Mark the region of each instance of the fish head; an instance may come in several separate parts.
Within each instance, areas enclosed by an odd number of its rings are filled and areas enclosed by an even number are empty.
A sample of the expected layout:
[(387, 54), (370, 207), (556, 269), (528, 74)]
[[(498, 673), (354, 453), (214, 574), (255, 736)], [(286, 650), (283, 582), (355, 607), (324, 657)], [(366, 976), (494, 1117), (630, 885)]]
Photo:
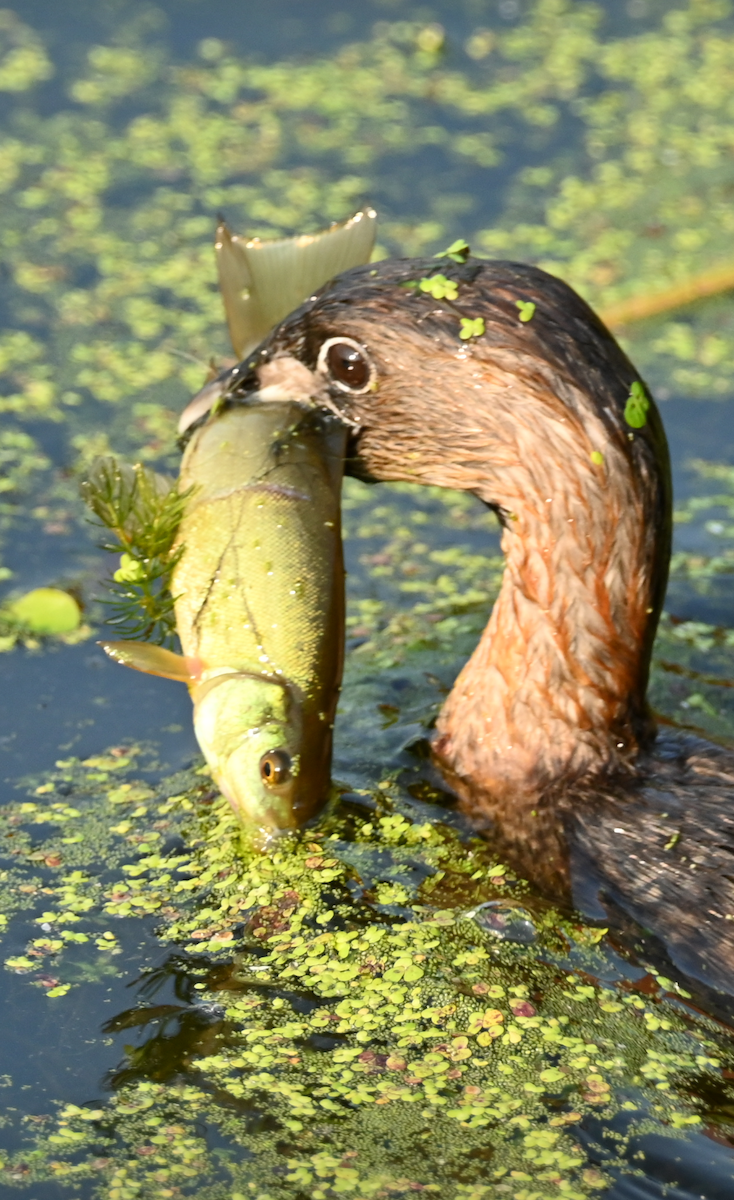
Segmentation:
[(320, 810), (330, 783), (331, 733), (320, 728), (318, 737), (313, 736), (323, 714), (313, 713), (288, 684), (254, 674), (232, 672), (215, 676), (192, 689), (195, 733), (212, 770), (213, 778), (243, 824), (252, 832), (255, 841), (265, 845), (278, 836), (298, 829)]

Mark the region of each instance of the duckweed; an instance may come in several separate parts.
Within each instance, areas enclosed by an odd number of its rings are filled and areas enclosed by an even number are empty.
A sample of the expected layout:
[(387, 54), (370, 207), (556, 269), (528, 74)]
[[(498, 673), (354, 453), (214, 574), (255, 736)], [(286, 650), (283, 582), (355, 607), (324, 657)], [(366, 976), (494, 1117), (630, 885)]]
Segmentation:
[(526, 323), (532, 320), (536, 309), (535, 303), (528, 301), (516, 301), (516, 305), (519, 310), (519, 318), (521, 322)]
[[(504, 1179), (516, 1199), (528, 1174), (545, 1195), (590, 1196), (607, 1178), (590, 1164), (573, 1128), (593, 1115), (624, 1118), (624, 1135), (615, 1134), (607, 1165), (624, 1164), (627, 1145), (645, 1128), (680, 1137), (703, 1120), (696, 1097), (708, 1077), (720, 1085), (729, 1049), (713, 1024), (665, 998), (675, 981), (658, 977), (658, 988), (640, 990), (623, 977), (610, 986), (594, 976), (605, 960), (594, 946), (604, 931), (569, 926), (557, 914), (535, 913), (536, 944), (498, 940), (473, 914), (515, 882), (480, 841), (466, 841), (391, 784), (392, 801), (381, 788), (377, 808), (336, 801), (314, 831), (280, 845), (266, 858), (247, 847), (227, 805), (193, 769), (151, 786), (136, 781), (146, 756), (134, 746), (81, 762), (69, 759), (2, 814), (20, 872), (44, 862), (48, 873), (42, 888), (31, 874), (26, 886), (37, 915), (29, 915), (27, 952), (6, 958), (6, 969), (25, 976), (55, 1004), (85, 983), (79, 956), (94, 947), (103, 971), (119, 950), (112, 920), (154, 918), (159, 938), (187, 957), (189, 977), (197, 981), (187, 1010), (209, 1025), (187, 1049), (172, 1083), (160, 1083), (145, 1043), (129, 1052), (109, 1102), (92, 1110), (65, 1104), (31, 1151), (37, 1179), (98, 1178), (105, 1195), (197, 1180), (197, 1188), (213, 1186), (224, 1170), (231, 1187), (267, 1187), (274, 1198), (308, 1194), (372, 1196), (417, 1186), (463, 1197), (455, 1172), (462, 1157), (461, 1186), (491, 1197)], [(464, 881), (472, 906), (440, 908), (430, 899), (434, 875)], [(384, 875), (405, 861), (422, 863), (424, 884), (396, 889)], [(217, 1163), (196, 1130), (202, 1119), (217, 1129), (235, 1154)], [(360, 845), (380, 852), (354, 867)], [(34, 826), (59, 830), (36, 841)], [(163, 836), (181, 849), (165, 850)], [(3, 1168), (12, 1179), (13, 1156)], [(62, 836), (71, 826), (78, 840)]]
[[(611, 968), (603, 930), (548, 910), (482, 843), (461, 832), (428, 785), (407, 793), (394, 769), (397, 746), (419, 748), (460, 661), (472, 649), (498, 588), (504, 562), (473, 499), (403, 486), (377, 493), (348, 480), (344, 500), (347, 543), (355, 548), (341, 738), (353, 751), (348, 785), (316, 827), (264, 858), (250, 850), (202, 768), (161, 777), (144, 748), (125, 744), (80, 760), (67, 756), (1, 813), (7, 856), (0, 877), (0, 931), (11, 929), (3, 962), (12, 980), (61, 1019), (87, 990), (117, 977), (127, 930), (152, 930), (183, 981), (179, 1016), (151, 1016), (144, 996), (109, 1026), (143, 1031), (112, 1075), (106, 1099), (87, 1106), (51, 1096), (43, 1123), (27, 1118), (21, 1148), (2, 1156), (5, 1187), (47, 1186), (111, 1200), (195, 1194), (205, 1200), (397, 1197), (423, 1191), (453, 1200), (582, 1200), (606, 1188), (613, 1170), (636, 1171), (638, 1138), (650, 1132), (681, 1140), (710, 1122), (730, 1137), (731, 1045), (719, 1027), (696, 1014), (680, 981)], [(380, 253), (429, 254), (462, 263), (470, 252), (457, 223), (481, 254), (532, 260), (569, 280), (597, 307), (674, 286), (728, 255), (733, 216), (727, 181), (732, 16), (720, 0), (684, 0), (641, 31), (610, 35), (598, 9), (568, 0), (535, 0), (521, 19), (471, 30), (463, 43), (434, 22), (381, 20), (371, 36), (308, 59), (257, 62), (208, 37), (192, 62), (173, 62), (131, 30), (89, 49), (81, 68), (54, 61), (42, 35), (13, 14), (0, 14), (0, 85), (10, 104), (0, 155), (0, 238), (8, 271), (8, 327), (1, 337), (0, 536), (56, 537), (82, 520), (75, 481), (57, 468), (109, 453), (175, 471), (174, 422), (186, 399), (228, 355), (210, 243), (218, 209), (240, 231), (267, 236), (319, 227), (372, 197), (383, 215)], [(728, 300), (714, 298), (625, 331), (625, 346), (658, 393), (730, 398), (734, 335)], [(663, 619), (655, 653), (651, 699), (670, 719), (723, 737), (733, 732), (731, 630), (674, 615)], [(694, 496), (677, 501), (679, 527), (705, 522), (705, 544), (676, 551), (672, 580), (708, 597), (732, 568), (732, 468), (697, 461)], [(458, 300), (458, 285), (439, 272), (413, 286), (430, 299)], [(50, 117), (41, 90), (54, 71), (68, 97)], [(38, 422), (55, 422), (62, 449), (52, 462)], [(648, 397), (632, 388), (630, 415), (643, 425)], [(460, 319), (462, 341), (482, 335), (475, 317)], [(586, 1132), (602, 1127), (602, 1155), (592, 1158)], [(119, 545), (126, 585), (139, 559)], [(0, 648), (12, 649), (20, 636), (0, 626)], [(521, 301), (516, 319), (534, 319), (534, 305)], [(19, 639), (41, 653), (41, 641), (26, 629)]]
[(632, 384), (629, 397), (625, 405), (624, 414), (625, 421), (633, 428), (638, 429), (644, 427), (647, 422), (647, 413), (651, 404), (640, 381), (636, 381)]
[(78, 628), (81, 618), (79, 607), (73, 596), (68, 593), (55, 588), (36, 588), (8, 604), (6, 610), (8, 622), (15, 621), (21, 627), (38, 634), (58, 634), (69, 633)]
[(461, 328), (458, 336), (463, 340), (468, 340), (473, 338), (482, 336), (485, 331), (485, 323), (483, 318), (469, 318), (461, 317)]
[(440, 300), (445, 298), (450, 301), (456, 299), (458, 295), (458, 284), (454, 281), (449, 279), (443, 274), (436, 275), (422, 278), (419, 282), (419, 290), (430, 295), (433, 299)]
[(435, 257), (449, 257), (453, 262), (464, 263), (469, 256), (470, 252), (470, 246), (462, 237), (454, 241), (443, 251), (438, 253)]

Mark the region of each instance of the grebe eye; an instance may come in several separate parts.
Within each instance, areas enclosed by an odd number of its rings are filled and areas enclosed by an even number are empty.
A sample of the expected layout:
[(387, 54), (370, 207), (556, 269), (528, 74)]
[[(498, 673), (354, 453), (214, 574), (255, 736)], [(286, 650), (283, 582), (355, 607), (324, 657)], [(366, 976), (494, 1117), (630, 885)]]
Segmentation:
[(276, 749), (266, 753), (261, 757), (259, 767), (262, 780), (266, 786), (275, 787), (288, 781), (291, 777), (291, 759), (287, 751)]
[(353, 393), (361, 393), (366, 391), (372, 382), (374, 371), (365, 349), (352, 339), (343, 337), (329, 339), (322, 345), (318, 359), (317, 368), (328, 376), (341, 390)]

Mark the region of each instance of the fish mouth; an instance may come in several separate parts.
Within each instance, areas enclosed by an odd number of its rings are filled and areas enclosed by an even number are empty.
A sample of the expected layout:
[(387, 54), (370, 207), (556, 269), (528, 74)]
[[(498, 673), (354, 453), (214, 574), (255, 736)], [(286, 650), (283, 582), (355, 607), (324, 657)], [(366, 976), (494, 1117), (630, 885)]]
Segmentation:
[(241, 363), (224, 371), (214, 379), (206, 383), (192, 398), (183, 410), (179, 419), (177, 430), (180, 439), (188, 437), (196, 426), (223, 400), (235, 391), (244, 386), (248, 393), (247, 401), (256, 401), (258, 388), (257, 378), (251, 368), (247, 365)]
[[(330, 725), (306, 710), (297, 689), (284, 680), (254, 672), (224, 671), (203, 681), (192, 690), (195, 735), (211, 769), (214, 780), (240, 820), (261, 845), (274, 838), (296, 832), (321, 809), (329, 794), (332, 733)], [(288, 761), (288, 769), (281, 782), (263, 770), (263, 762), (277, 754)]]
[(220, 770), (213, 774), (221, 791), (243, 823), (251, 830), (254, 838), (260, 845), (296, 832), (302, 824), (297, 817), (298, 806), (292, 783), (277, 789), (253, 786), (251, 764), (252, 748), (244, 739), (240, 746), (234, 750)]
[(270, 359), (264, 351), (250, 361), (227, 369), (205, 385), (189, 402), (179, 418), (178, 429), (179, 439), (187, 439), (196, 427), (213, 411), (219, 411), (221, 405), (231, 401), (241, 405), (275, 402), (286, 402), (310, 405), (321, 403), (328, 399), (325, 390), (325, 379), (323, 375), (312, 371), (292, 355), (281, 355)]

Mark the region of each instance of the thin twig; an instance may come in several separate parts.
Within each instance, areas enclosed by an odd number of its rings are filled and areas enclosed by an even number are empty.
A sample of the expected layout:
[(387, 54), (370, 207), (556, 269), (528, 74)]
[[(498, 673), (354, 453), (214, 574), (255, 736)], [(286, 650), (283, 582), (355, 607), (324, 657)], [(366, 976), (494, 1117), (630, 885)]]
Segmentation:
[(734, 264), (730, 263), (723, 267), (705, 272), (660, 291), (631, 297), (597, 311), (603, 322), (612, 329), (621, 328), (631, 323), (674, 310), (696, 301), (734, 288)]

